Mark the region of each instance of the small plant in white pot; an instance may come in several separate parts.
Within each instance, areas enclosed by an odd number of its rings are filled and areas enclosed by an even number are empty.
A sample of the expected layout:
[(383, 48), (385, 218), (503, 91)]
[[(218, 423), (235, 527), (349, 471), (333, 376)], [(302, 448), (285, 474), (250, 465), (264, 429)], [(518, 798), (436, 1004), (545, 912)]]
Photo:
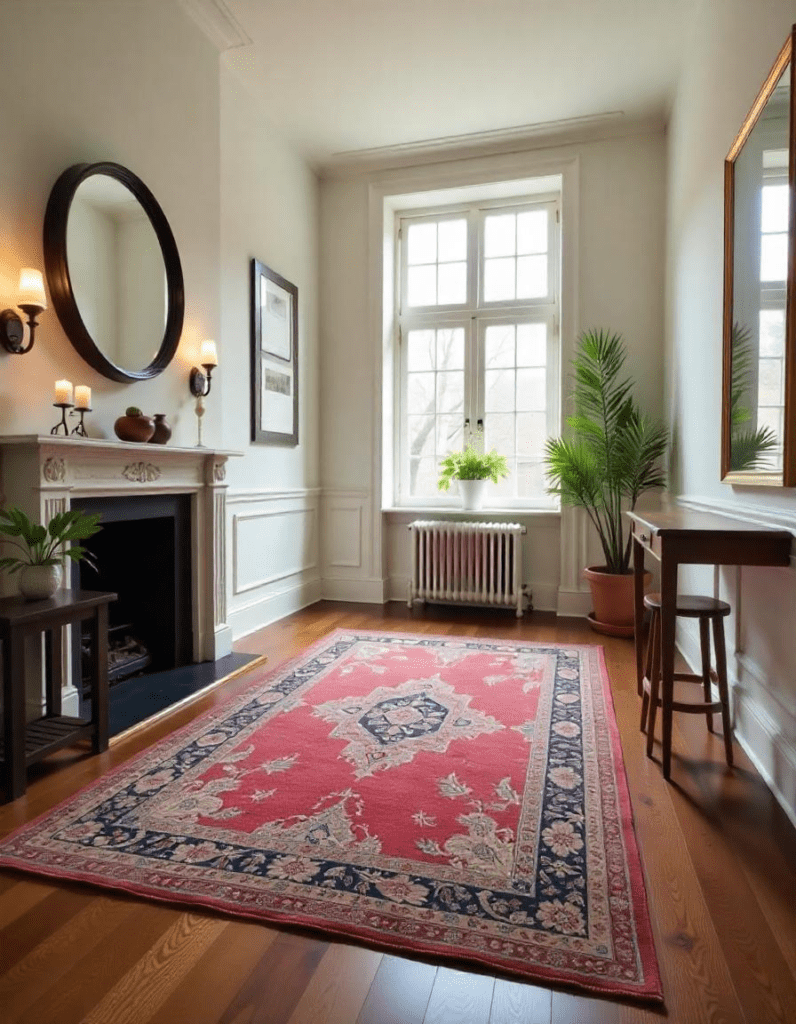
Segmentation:
[(12, 574), (20, 572), (19, 588), (26, 600), (41, 600), (52, 596), (60, 585), (62, 577), (62, 563), (65, 556), (75, 562), (84, 561), (94, 568), (90, 552), (78, 543), (89, 538), (99, 531), (100, 514), (88, 514), (81, 510), (72, 510), (57, 514), (45, 525), (35, 524), (21, 509), (13, 508), (0, 511), (0, 534), (6, 538), (6, 543), (19, 549), (20, 555), (0, 558), (0, 569), (6, 569)]
[(459, 492), (462, 498), (462, 507), (467, 510), (476, 510), (482, 507), (484, 490), (487, 480), (496, 484), (509, 473), (507, 460), (494, 449), (486, 453), (479, 450), (471, 441), (464, 450), (450, 453), (441, 461), (441, 473), (438, 483), (439, 490), (448, 491), (453, 480), (458, 481)]

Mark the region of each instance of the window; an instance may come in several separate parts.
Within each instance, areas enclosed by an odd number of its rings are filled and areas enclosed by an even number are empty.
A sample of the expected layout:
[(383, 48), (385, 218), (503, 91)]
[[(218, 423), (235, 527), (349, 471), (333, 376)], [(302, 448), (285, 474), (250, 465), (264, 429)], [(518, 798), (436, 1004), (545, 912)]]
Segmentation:
[(454, 504), (454, 492), (447, 498), (436, 489), (441, 458), (470, 441), (506, 455), (511, 475), (489, 491), (496, 506), (550, 507), (554, 504), (545, 492), (543, 457), (545, 438), (559, 432), (559, 310), (560, 220), (558, 195), (546, 195), (520, 202), (451, 207), (400, 215), (397, 234), (399, 371), (396, 420), (400, 437), (396, 484), (400, 504)]
[(785, 351), (785, 324), (789, 195), (787, 150), (764, 150), (763, 155), (763, 183), (761, 193), (761, 222), (759, 340), (757, 414), (757, 427), (770, 427), (778, 439), (777, 447), (769, 454), (775, 468), (781, 468), (783, 456), (785, 385), (784, 361)]

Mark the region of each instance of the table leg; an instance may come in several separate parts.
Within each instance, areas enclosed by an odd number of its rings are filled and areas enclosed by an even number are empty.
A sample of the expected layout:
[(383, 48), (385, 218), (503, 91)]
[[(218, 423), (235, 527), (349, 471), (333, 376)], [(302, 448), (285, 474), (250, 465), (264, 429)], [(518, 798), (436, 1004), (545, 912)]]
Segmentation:
[(643, 689), (642, 681), (644, 676), (643, 656), (644, 652), (643, 646), (644, 586), (644, 568), (645, 550), (643, 545), (634, 536), (634, 622), (637, 686), (637, 692), (641, 697)]
[(13, 629), (3, 642), (4, 740), (4, 752), (6, 781), (5, 785), (7, 800), (14, 800), (23, 795), (26, 787), (25, 734), (26, 733), (24, 643), (22, 636)]
[(663, 776), (669, 780), (671, 767), (672, 711), (674, 671), (677, 582), (678, 564), (671, 556), (666, 557), (665, 541), (661, 556), (661, 682), (662, 754)]
[(95, 726), (92, 740), (94, 753), (106, 751), (108, 746), (108, 608), (106, 604), (97, 606), (92, 623), (91, 689), (92, 695), (92, 719)]
[(46, 694), (47, 706), (46, 711), (48, 715), (62, 715), (63, 657), (63, 631), (60, 625), (48, 630), (48, 636), (50, 663)]

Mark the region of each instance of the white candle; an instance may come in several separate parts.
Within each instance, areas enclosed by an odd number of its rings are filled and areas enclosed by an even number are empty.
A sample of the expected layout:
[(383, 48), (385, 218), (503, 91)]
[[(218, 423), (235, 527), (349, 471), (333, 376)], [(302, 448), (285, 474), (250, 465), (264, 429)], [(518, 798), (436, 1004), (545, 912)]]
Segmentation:
[(77, 386), (74, 393), (75, 397), (75, 408), (87, 410), (91, 408), (91, 388), (87, 386)]
[(71, 405), (73, 401), (73, 386), (71, 382), (67, 380), (61, 380), (55, 382), (55, 404)]
[(204, 366), (218, 366), (218, 361), (216, 345), (215, 340), (204, 340), (201, 345), (200, 363)]

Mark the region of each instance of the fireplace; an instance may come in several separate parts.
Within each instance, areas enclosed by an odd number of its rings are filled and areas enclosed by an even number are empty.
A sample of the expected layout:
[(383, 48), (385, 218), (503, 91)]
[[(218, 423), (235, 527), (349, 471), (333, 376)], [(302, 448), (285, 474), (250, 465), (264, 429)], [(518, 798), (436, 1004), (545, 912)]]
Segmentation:
[[(121, 642), (153, 647), (146, 671), (161, 679), (155, 667), (171, 650), (170, 664), (186, 666), (163, 671), (179, 673), (189, 671), (186, 663), (217, 662), (231, 653), (232, 631), (227, 623), (226, 538), (226, 461), (236, 453), (205, 448), (136, 444), (103, 439), (26, 435), (0, 437), (0, 486), (7, 504), (21, 507), (37, 522), (47, 522), (56, 514), (75, 506), (104, 512), (104, 527), (96, 542), (109, 545), (114, 560), (122, 562), (115, 581), (87, 573), (80, 583), (89, 589), (107, 588), (123, 595), (133, 574), (140, 580), (138, 593), (125, 602), (136, 614), (131, 618), (117, 620)], [(78, 714), (80, 677), (74, 669), (80, 642), (64, 643), (62, 704), (66, 715)], [(29, 653), (27, 707), (28, 717), (39, 718), (45, 705), (41, 655), (31, 647)], [(135, 634), (152, 628), (137, 618), (156, 606), (159, 610), (151, 615), (159, 623), (152, 642)], [(0, 573), (0, 594), (15, 592), (15, 578)], [(142, 526), (145, 540), (135, 539), (133, 522), (153, 520)], [(161, 623), (168, 619), (169, 643), (161, 642)], [(100, 552), (100, 563), (110, 562)], [(175, 521), (166, 528), (162, 519)], [(155, 506), (140, 503), (153, 499)]]
[[(101, 513), (102, 530), (83, 543), (93, 556), (97, 567), (96, 572), (84, 563), (74, 564), (72, 586), (84, 589), (110, 591), (118, 593), (118, 600), (109, 606), (109, 681), (112, 685), (132, 676), (164, 671), (189, 664), (193, 659), (191, 592), (191, 516), (190, 497), (186, 495), (149, 495), (74, 499), (72, 506), (90, 513)], [(75, 635), (73, 639), (73, 677), (76, 681), (87, 676), (82, 667), (89, 664), (88, 637)]]

